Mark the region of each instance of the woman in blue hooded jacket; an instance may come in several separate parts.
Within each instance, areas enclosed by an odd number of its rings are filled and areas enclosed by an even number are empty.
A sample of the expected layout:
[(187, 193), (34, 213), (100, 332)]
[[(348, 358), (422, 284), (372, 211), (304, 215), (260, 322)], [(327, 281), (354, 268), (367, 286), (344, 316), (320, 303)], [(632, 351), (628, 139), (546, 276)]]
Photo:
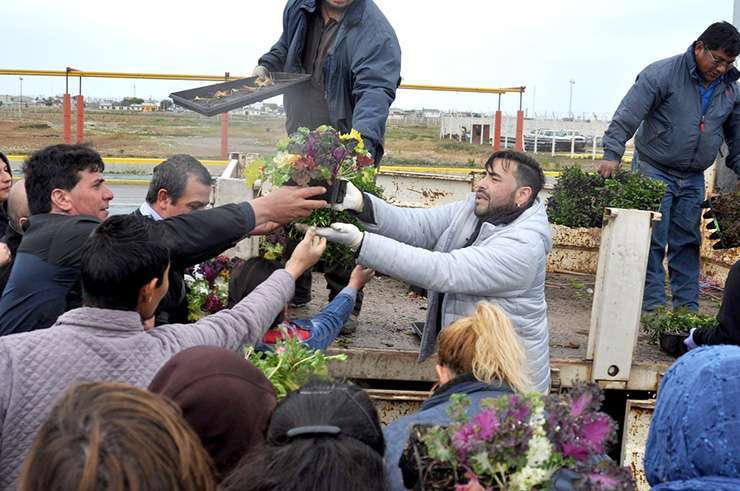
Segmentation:
[(648, 481), (656, 491), (701, 490), (727, 491), (740, 489), (740, 378), (736, 376), (740, 371), (740, 347), (722, 345), (695, 349), (678, 359), (668, 371), (660, 387), (655, 411), (649, 433), (644, 463)]

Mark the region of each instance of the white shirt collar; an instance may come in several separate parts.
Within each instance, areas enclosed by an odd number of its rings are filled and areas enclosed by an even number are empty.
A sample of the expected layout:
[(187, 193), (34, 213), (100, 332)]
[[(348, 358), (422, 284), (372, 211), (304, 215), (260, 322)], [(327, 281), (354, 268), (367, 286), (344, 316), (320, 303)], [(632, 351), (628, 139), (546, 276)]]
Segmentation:
[(142, 215), (149, 217), (157, 221), (164, 219), (150, 206), (148, 202), (144, 201), (140, 207), (139, 210)]

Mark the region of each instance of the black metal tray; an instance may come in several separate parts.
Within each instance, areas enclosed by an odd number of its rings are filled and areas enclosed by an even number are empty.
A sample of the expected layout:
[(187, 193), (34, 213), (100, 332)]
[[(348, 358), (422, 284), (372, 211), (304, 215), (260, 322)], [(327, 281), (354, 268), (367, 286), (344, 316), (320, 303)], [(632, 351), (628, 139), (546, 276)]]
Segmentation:
[[(282, 94), (289, 88), (305, 82), (311, 78), (310, 74), (277, 73), (271, 73), (274, 85), (263, 87), (255, 87), (256, 76), (196, 88), (172, 93), (170, 96), (174, 103), (206, 116), (211, 116), (222, 113), (273, 97)], [(253, 87), (255, 91), (247, 93), (238, 92), (219, 98), (212, 96), (219, 91), (229, 91), (240, 88), (246, 85)]]

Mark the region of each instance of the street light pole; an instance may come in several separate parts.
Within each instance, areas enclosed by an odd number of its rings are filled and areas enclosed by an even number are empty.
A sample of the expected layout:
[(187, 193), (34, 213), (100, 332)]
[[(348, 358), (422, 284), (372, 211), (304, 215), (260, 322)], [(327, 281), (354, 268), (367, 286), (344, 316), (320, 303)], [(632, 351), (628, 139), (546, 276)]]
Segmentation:
[(20, 84), (20, 88), (19, 107), (19, 117), (22, 117), (22, 105), (23, 101), (22, 88), (22, 84), (23, 78), (21, 77), (19, 77)]
[(575, 82), (572, 78), (569, 82), (570, 86), (569, 108), (569, 117), (572, 121), (574, 119), (572, 109), (573, 91), (573, 87), (575, 83)]

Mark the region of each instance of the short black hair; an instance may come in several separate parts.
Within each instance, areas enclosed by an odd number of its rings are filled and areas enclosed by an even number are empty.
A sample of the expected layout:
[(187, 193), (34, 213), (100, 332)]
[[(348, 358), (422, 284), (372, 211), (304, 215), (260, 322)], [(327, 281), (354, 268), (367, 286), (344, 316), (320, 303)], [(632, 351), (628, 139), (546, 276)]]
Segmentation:
[[(493, 153), (484, 165), (487, 172), (491, 171), (495, 160), (500, 159), (509, 162), (513, 161), (517, 163), (517, 169), (515, 174), (515, 178), (519, 187), (530, 187), (532, 190), (532, 196), (528, 205), (534, 202), (545, 183), (545, 178), (544, 173), (538, 161), (525, 153), (511, 150), (501, 150)], [(508, 164), (504, 164), (504, 168), (508, 168)]]
[(702, 42), (707, 50), (722, 50), (730, 56), (735, 57), (740, 53), (740, 34), (735, 26), (725, 21), (713, 23), (701, 34), (697, 40)]
[(162, 282), (168, 266), (170, 258), (168, 249), (151, 236), (151, 224), (146, 217), (131, 214), (114, 216), (99, 225), (83, 245), (81, 260), (81, 276), (84, 306), (121, 310), (135, 310), (137, 305), (141, 288), (155, 278)]
[(87, 170), (94, 172), (103, 172), (105, 167), (103, 161), (98, 152), (86, 145), (78, 144), (73, 145), (59, 144), (50, 146), (35, 152), (31, 156), (24, 164), (23, 170), (26, 180), (26, 186), (29, 208), (31, 215), (47, 213), (51, 212), (51, 194), (54, 189), (62, 189), (68, 191), (74, 188), (81, 179), (80, 172)]
[(184, 154), (176, 154), (156, 166), (153, 170), (153, 174), (146, 197), (146, 201), (150, 204), (156, 203), (158, 193), (160, 189), (165, 189), (174, 204), (184, 194), (189, 176), (194, 176), (204, 185), (211, 186), (212, 182), (212, 178), (209, 172), (202, 163), (190, 155)]
[[(327, 489), (352, 489), (356, 491), (379, 491), (387, 489), (383, 460), (385, 442), (377, 411), (367, 393), (355, 385), (318, 380), (313, 380), (296, 391), (291, 392), (278, 405), (271, 416), (264, 447), (247, 456), (223, 483), (221, 489), (228, 491)], [(311, 432), (312, 428), (333, 428), (337, 433)], [(298, 434), (290, 435), (289, 431), (299, 429)]]
[(8, 171), (12, 176), (10, 163), (8, 157), (2, 152), (0, 152), (0, 161), (2, 161), (5, 165)]

